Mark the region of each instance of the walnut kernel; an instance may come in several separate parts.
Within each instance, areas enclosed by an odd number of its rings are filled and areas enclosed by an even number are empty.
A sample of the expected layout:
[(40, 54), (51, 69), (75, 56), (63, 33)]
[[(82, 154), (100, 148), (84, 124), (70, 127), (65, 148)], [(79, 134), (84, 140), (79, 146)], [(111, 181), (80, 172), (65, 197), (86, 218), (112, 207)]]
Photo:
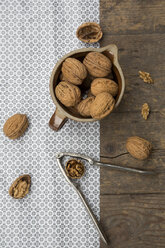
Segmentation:
[(139, 71), (139, 77), (146, 83), (150, 83), (148, 84), (154, 83), (153, 79), (151, 78), (150, 73), (142, 71)]
[(85, 169), (84, 165), (83, 164), (80, 160), (72, 159), (68, 161), (67, 160), (65, 167), (66, 172), (69, 177), (73, 179), (77, 179), (82, 177), (84, 173)]
[(150, 111), (149, 106), (147, 103), (144, 103), (142, 106), (142, 108), (141, 113), (144, 119), (147, 120), (148, 116)]

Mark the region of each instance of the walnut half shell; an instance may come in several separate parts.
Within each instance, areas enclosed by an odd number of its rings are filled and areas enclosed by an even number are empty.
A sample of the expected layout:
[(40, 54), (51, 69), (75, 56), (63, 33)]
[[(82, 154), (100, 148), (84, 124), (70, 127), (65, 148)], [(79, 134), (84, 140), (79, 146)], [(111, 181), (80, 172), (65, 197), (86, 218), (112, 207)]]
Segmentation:
[(25, 197), (29, 192), (29, 190), (31, 182), (31, 177), (28, 175), (23, 175), (19, 177), (12, 183), (12, 184), (9, 189), (9, 195), (13, 197), (14, 198), (19, 199)]
[(84, 23), (78, 27), (76, 34), (77, 38), (82, 41), (88, 43), (93, 43), (97, 42), (101, 39), (103, 34), (101, 29), (100, 25), (94, 22), (86, 22), (88, 23)]

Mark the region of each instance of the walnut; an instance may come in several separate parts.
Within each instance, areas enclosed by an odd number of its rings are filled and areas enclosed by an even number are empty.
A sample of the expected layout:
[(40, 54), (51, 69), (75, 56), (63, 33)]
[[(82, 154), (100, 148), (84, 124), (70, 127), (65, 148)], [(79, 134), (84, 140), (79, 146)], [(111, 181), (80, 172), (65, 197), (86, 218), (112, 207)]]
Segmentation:
[(142, 107), (141, 113), (144, 119), (147, 120), (149, 114), (150, 108), (149, 110), (149, 105), (146, 103), (144, 103)]
[(76, 85), (81, 85), (83, 80), (85, 79), (87, 75), (87, 71), (84, 65), (78, 60), (74, 58), (68, 58), (63, 62), (62, 66), (62, 69), (63, 77), (69, 82)]
[(109, 58), (108, 58), (104, 55), (102, 53), (96, 52), (91, 52), (87, 54), (83, 61), (83, 63), (86, 67), (88, 71), (92, 76), (97, 77), (106, 77), (111, 71), (112, 64)]
[(80, 89), (76, 86), (68, 82), (62, 81), (56, 86), (55, 91), (56, 96), (62, 104), (66, 106), (67, 107), (71, 107), (76, 105), (80, 101), (81, 97), (81, 93)]
[(95, 119), (101, 119), (105, 117), (109, 114), (111, 113), (114, 108), (115, 104), (115, 100), (112, 95), (106, 92), (101, 92), (103, 93), (98, 94), (95, 99), (92, 103), (90, 108), (90, 112), (91, 116)]
[(133, 136), (133, 137), (128, 138), (126, 144), (126, 148), (129, 153), (135, 158), (140, 160), (144, 160), (144, 159), (148, 158), (149, 155), (151, 151), (152, 147), (151, 143), (148, 141), (144, 139), (137, 136)]
[(25, 197), (29, 192), (29, 190), (31, 182), (31, 177), (28, 175), (23, 175), (19, 177), (12, 183), (12, 184), (9, 189), (9, 195), (13, 197), (14, 198), (19, 199)]
[(90, 115), (90, 109), (91, 105), (95, 98), (94, 96), (89, 96), (91, 97), (88, 97), (80, 102), (77, 107), (78, 111), (81, 115), (85, 117), (89, 117)]
[(26, 115), (24, 114), (16, 114), (12, 116), (5, 122), (3, 129), (4, 134), (9, 138), (12, 139), (16, 139), (23, 135), (28, 126), (28, 120)]
[(111, 94), (112, 96), (116, 96), (118, 92), (118, 84), (116, 83), (112, 80), (105, 78), (97, 78), (93, 80), (91, 86), (91, 93), (96, 96), (97, 95), (102, 92), (107, 92)]
[(146, 83), (150, 83), (148, 84), (154, 83), (153, 79), (151, 78), (150, 73), (142, 71), (139, 71), (139, 77)]
[(84, 175), (85, 169), (83, 164), (80, 160), (72, 159), (68, 161), (67, 160), (65, 167), (65, 168), (67, 175), (73, 179), (77, 179), (82, 177)]
[(100, 25), (94, 22), (86, 22), (88, 23), (84, 23), (78, 27), (76, 34), (77, 38), (82, 41), (88, 43), (94, 43), (99, 41), (102, 37), (103, 33), (102, 33)]

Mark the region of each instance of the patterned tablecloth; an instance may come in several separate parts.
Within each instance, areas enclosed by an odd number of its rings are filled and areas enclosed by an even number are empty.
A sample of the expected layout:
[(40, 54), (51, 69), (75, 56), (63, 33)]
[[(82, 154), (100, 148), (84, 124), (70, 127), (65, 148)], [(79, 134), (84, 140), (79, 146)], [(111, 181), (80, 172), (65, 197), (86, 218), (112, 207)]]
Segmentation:
[[(49, 93), (49, 77), (55, 64), (61, 56), (70, 51), (85, 46), (75, 36), (76, 29), (82, 22), (89, 21), (99, 22), (99, 0), (44, 0), (1, 0), (1, 15), (2, 19), (0, 25), (1, 52), (0, 59), (1, 76), (0, 85), (0, 201), (0, 248), (7, 248), (53, 248), (87, 248), (99, 248), (99, 237), (94, 227), (78, 197), (62, 176), (55, 159), (56, 151), (72, 151), (87, 154), (99, 160), (99, 123), (77, 123), (69, 120), (58, 134), (48, 127), (48, 121), (55, 108)], [(80, 181), (80, 186), (95, 214), (99, 217), (99, 178), (99, 169), (87, 166), (86, 175)], [(28, 130), (22, 138), (13, 141), (4, 136), (2, 129), (5, 119), (18, 112), (27, 114), (30, 124)], [(31, 193), (22, 200), (15, 200), (9, 196), (8, 191), (10, 185), (15, 178), (24, 173), (30, 174), (32, 178)]]

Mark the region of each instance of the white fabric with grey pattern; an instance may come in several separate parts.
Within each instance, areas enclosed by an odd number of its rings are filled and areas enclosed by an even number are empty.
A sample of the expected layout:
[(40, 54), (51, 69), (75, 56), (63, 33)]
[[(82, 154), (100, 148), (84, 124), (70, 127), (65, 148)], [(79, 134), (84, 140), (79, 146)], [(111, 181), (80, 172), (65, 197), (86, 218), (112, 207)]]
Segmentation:
[[(94, 21), (99, 22), (99, 0), (81, 0), (77, 1), (71, 0), (1, 0), (1, 18), (0, 29), (1, 57), (0, 66), (1, 70), (0, 91), (0, 206), (0, 248), (7, 248), (53, 248), (87, 248), (99, 248), (99, 237), (82, 204), (76, 194), (70, 187), (62, 176), (55, 159), (56, 152), (65, 151), (84, 153), (99, 160), (99, 123), (77, 123), (69, 120), (57, 134), (48, 127), (48, 121), (55, 108), (49, 93), (49, 77), (54, 66), (60, 57), (72, 50), (86, 46), (75, 37), (75, 31), (80, 24), (86, 21)], [(80, 186), (94, 213), (99, 217), (100, 172), (99, 168), (87, 167), (85, 175), (80, 181)], [(13, 141), (4, 136), (2, 129), (5, 120), (10, 116), (18, 112), (27, 114), (30, 124), (29, 128), (23, 137)], [(17, 200), (10, 197), (8, 191), (11, 183), (22, 174), (31, 174), (32, 184), (30, 194), (23, 199)]]

